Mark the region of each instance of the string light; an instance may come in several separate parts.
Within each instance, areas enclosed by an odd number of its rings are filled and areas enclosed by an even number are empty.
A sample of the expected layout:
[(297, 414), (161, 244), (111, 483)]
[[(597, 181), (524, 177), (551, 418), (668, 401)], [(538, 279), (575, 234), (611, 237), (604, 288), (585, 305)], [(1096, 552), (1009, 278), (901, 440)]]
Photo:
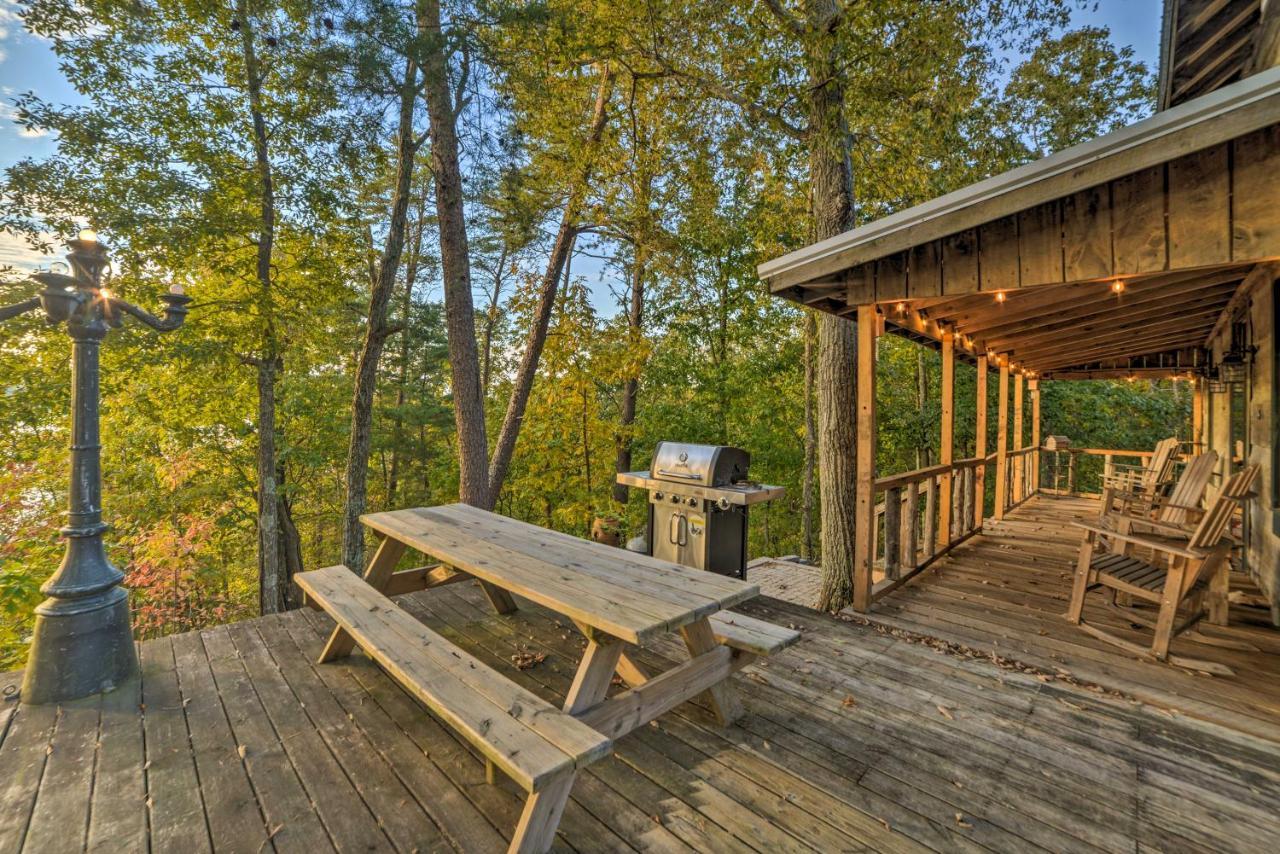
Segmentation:
[(998, 303), (1004, 303), (1006, 300), (1006, 296), (1005, 292), (1001, 291), (997, 291), (995, 295), (995, 301)]
[(1114, 293), (1119, 294), (1123, 293), (1125, 289), (1125, 284), (1123, 280), (1116, 279), (1111, 285), (1111, 289)]
[(905, 314), (906, 310), (906, 306), (905, 302), (899, 301), (896, 306), (896, 310), (899, 315)]

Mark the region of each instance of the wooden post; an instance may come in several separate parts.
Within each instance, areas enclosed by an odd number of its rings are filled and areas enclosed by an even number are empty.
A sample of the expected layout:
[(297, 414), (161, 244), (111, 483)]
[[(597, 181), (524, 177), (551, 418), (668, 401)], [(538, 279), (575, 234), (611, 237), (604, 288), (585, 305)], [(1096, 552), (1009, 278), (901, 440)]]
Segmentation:
[[(949, 465), (953, 462), (954, 418), (954, 333), (946, 332), (942, 335), (941, 348), (941, 433), (939, 455), (940, 464)], [(952, 500), (954, 488), (954, 478), (948, 470), (940, 476), (940, 499), (939, 540), (945, 546), (950, 544), (952, 537)]]
[(1040, 486), (1041, 448), (1041, 406), (1039, 379), (1030, 379), (1028, 383), (1032, 401), (1031, 446), (1036, 449), (1029, 457), (1032, 465), (1030, 484), (1032, 493), (1038, 493)]
[[(984, 458), (987, 453), (987, 399), (988, 365), (986, 357), (980, 355), (977, 361), (976, 409), (975, 458)], [(986, 464), (981, 464), (975, 470), (974, 527), (981, 529), (985, 515), (985, 492)]]
[[(1013, 379), (1013, 436), (1012, 447), (1013, 451), (1019, 451), (1023, 448), (1024, 426), (1024, 379), (1022, 373), (1016, 373)], [(1013, 471), (1012, 503), (1017, 504), (1021, 502), (1024, 496), (1025, 470), (1025, 457), (1020, 454), (1014, 458)]]
[(1192, 433), (1191, 440), (1193, 444), (1194, 453), (1199, 454), (1205, 452), (1205, 429), (1207, 405), (1207, 392), (1205, 378), (1198, 377), (1194, 380), (1192, 410)]
[(1003, 519), (1006, 507), (1008, 480), (1008, 407), (1009, 371), (1007, 359), (1002, 357), (999, 366), (998, 418), (995, 502), (994, 515), (997, 520)]
[(870, 608), (874, 557), (875, 497), (876, 408), (875, 401), (876, 348), (877, 313), (875, 305), (860, 305), (857, 312), (856, 349), (857, 362), (856, 369), (856, 478), (853, 609), (864, 613)]

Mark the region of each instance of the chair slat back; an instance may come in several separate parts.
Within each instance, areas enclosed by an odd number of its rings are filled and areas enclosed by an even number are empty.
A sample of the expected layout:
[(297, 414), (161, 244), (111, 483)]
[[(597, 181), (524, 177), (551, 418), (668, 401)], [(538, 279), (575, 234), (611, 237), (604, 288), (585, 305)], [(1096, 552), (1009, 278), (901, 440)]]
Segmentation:
[(1181, 525), (1189, 522), (1189, 507), (1199, 507), (1218, 458), (1217, 451), (1210, 450), (1191, 459), (1183, 471), (1167, 502), (1160, 511), (1157, 521)]
[(1174, 458), (1179, 442), (1175, 436), (1157, 443), (1143, 476), (1141, 484), (1144, 490), (1154, 488), (1168, 479), (1174, 462)]
[(1254, 486), (1260, 474), (1261, 468), (1256, 464), (1245, 467), (1230, 478), (1227, 483), (1197, 527), (1189, 542), (1193, 548), (1212, 548), (1217, 546), (1225, 532), (1238, 502), (1252, 494)]

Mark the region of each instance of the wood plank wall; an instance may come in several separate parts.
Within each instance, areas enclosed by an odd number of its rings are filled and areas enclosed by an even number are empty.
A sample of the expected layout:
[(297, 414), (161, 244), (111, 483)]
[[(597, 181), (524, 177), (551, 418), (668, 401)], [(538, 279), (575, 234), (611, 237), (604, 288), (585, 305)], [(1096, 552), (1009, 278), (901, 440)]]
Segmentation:
[(1280, 209), (1273, 193), (1280, 170), (1280, 128), (1279, 124), (1123, 177), (941, 239), (850, 269), (846, 276), (848, 304), (955, 295), (1124, 276), (1280, 257)]

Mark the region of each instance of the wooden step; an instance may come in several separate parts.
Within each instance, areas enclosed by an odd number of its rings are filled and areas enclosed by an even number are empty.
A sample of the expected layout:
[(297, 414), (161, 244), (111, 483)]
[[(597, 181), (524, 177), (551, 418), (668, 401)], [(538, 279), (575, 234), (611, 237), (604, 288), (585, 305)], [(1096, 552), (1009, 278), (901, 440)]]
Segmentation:
[(408, 692), (527, 791), (536, 792), (563, 779), (568, 773), (608, 754), (612, 748), (611, 740), (521, 687), (417, 621), (343, 565), (297, 574), (296, 583), (352, 636), (358, 645)]

